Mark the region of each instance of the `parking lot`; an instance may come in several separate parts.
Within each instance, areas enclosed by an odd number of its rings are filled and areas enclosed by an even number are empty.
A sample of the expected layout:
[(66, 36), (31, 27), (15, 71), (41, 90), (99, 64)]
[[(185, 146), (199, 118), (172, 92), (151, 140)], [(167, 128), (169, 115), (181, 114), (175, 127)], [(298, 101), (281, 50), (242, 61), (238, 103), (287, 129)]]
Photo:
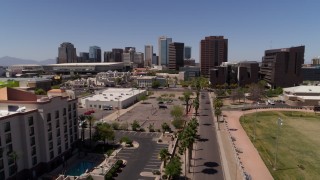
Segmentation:
[(160, 93), (158, 92), (145, 101), (141, 103), (137, 106), (132, 109), (119, 117), (119, 123), (127, 123), (130, 125), (135, 120), (137, 120), (141, 126), (143, 128), (147, 131), (150, 124), (153, 125), (155, 130), (159, 129), (160, 131), (161, 129), (161, 125), (165, 122), (169, 124), (173, 130), (174, 128), (171, 124), (171, 120), (173, 119), (170, 113), (171, 110), (174, 105), (182, 105), (182, 101), (177, 98), (180, 96), (182, 96), (182, 92), (172, 92), (176, 96), (169, 98), (173, 100), (171, 103), (164, 102), (164, 105), (168, 108), (159, 108), (158, 100), (156, 99), (162, 94), (166, 94), (161, 92)]
[(139, 143), (139, 147), (135, 149), (129, 148), (121, 150), (117, 155), (118, 158), (127, 160), (127, 165), (119, 175), (116, 179), (122, 180), (133, 179), (154, 179), (154, 177), (143, 177), (139, 174), (142, 172), (151, 172), (154, 170), (159, 170), (161, 165), (161, 161), (158, 157), (160, 150), (164, 148), (168, 148), (168, 144), (158, 144), (156, 140), (160, 137), (161, 133), (153, 132), (144, 132), (122, 131), (116, 131), (116, 139), (119, 139), (124, 136), (128, 136), (131, 139)]

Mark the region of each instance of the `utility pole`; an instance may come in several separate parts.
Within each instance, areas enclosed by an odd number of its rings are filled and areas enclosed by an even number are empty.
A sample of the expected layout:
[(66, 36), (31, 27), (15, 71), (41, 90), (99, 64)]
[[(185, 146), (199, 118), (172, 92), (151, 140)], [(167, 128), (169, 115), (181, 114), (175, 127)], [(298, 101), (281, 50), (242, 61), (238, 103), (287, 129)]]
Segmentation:
[(283, 120), (279, 118), (278, 117), (277, 123), (278, 127), (277, 128), (276, 143), (276, 146), (275, 157), (273, 170), (276, 170), (277, 166), (276, 168), (277, 160), (278, 146), (279, 142), (279, 138), (280, 128), (283, 123)]

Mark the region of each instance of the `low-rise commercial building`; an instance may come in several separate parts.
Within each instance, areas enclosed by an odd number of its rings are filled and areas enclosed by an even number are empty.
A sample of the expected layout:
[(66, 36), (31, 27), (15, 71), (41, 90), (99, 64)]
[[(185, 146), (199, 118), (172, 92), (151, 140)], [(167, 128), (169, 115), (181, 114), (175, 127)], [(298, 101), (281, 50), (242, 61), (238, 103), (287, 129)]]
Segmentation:
[(285, 100), (287, 104), (294, 106), (319, 106), (320, 104), (320, 86), (295, 86), (297, 87), (284, 88), (283, 91), (284, 100)]
[(37, 96), (32, 93), (20, 90), (5, 87), (0, 90), (0, 166), (0, 179), (7, 179), (11, 178), (18, 179), (36, 179), (41, 175), (54, 169), (66, 161), (70, 157), (78, 139), (77, 103), (77, 99), (70, 99), (69, 96), (63, 96), (63, 90), (55, 96), (54, 95), (46, 96)]
[(135, 89), (131, 88), (110, 88), (101, 91), (97, 91), (95, 94), (88, 97), (82, 98), (80, 101), (81, 105), (85, 108), (99, 109), (103, 109), (106, 106), (111, 106), (114, 108), (121, 109), (126, 108), (132, 105), (136, 102), (137, 102), (139, 96), (146, 94), (146, 90)]
[(166, 85), (166, 78), (162, 77), (152, 76), (140, 76), (139, 78), (138, 76), (136, 80), (139, 88), (148, 88), (152, 87), (153, 82), (158, 81), (162, 87)]

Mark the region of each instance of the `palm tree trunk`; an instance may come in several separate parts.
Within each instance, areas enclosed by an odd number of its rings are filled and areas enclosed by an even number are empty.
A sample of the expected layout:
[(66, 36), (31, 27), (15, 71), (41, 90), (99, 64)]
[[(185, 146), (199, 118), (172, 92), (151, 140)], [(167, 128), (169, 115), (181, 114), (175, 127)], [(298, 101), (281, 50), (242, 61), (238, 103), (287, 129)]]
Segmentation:
[(220, 116), (217, 116), (218, 129), (219, 131), (220, 129), (219, 121), (218, 117)]
[(89, 134), (90, 140), (90, 149), (92, 145), (92, 140), (91, 137), (92, 139), (91, 135), (91, 131), (92, 125), (90, 121), (90, 124)]

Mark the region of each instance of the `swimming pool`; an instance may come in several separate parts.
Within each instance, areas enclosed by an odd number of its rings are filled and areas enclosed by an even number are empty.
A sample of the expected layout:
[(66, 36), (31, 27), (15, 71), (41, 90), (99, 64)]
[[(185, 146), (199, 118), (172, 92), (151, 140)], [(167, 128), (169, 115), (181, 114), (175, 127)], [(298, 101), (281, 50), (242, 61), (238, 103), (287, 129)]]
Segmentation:
[(75, 176), (79, 176), (84, 173), (85, 173), (85, 172), (88, 168), (89, 170), (94, 167), (94, 163), (86, 161), (83, 161), (79, 162), (71, 167), (71, 168), (66, 171), (66, 175)]

